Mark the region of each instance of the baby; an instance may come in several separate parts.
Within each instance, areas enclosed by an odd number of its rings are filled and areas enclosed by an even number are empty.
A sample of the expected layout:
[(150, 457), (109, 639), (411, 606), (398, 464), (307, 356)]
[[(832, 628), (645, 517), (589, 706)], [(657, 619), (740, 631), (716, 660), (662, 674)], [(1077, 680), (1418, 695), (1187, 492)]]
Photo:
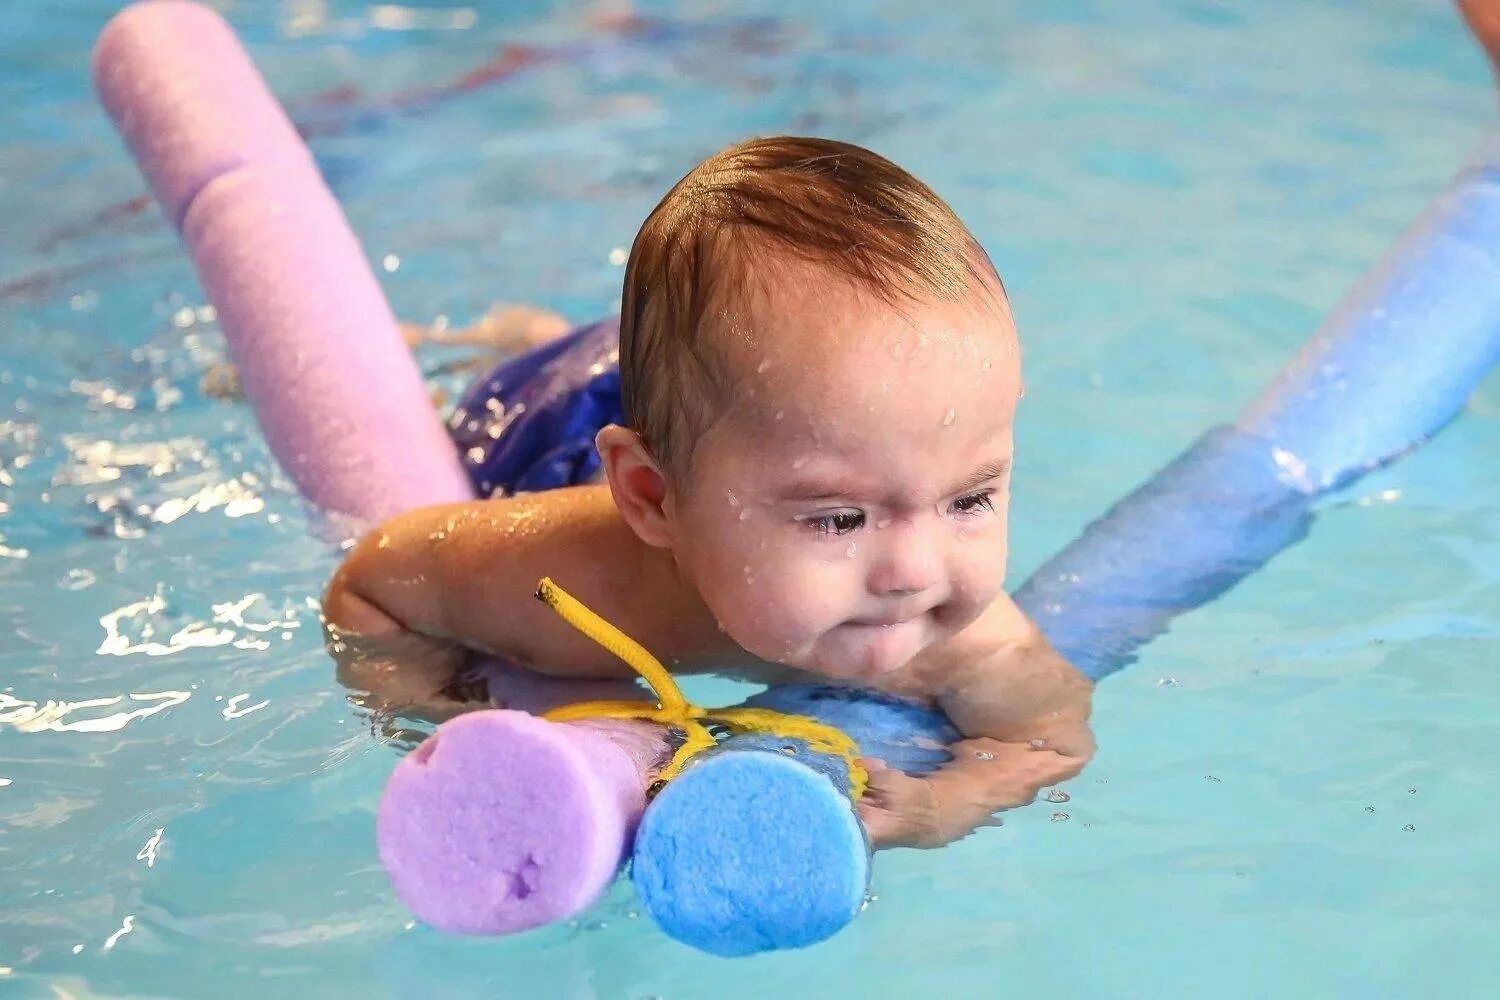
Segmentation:
[(619, 331), (624, 424), (600, 429), (596, 442), (607, 484), (424, 509), (395, 518), (362, 540), (327, 588), (324, 609), (345, 682), (391, 704), (458, 712), (454, 684), (471, 650), (496, 655), (543, 675), (600, 679), (630, 677), (628, 668), (560, 622), (531, 593), (548, 575), (680, 672), (713, 671), (770, 683), (815, 681), (877, 689), (939, 706), (964, 735), (948, 765), (922, 779), (874, 764), (860, 811), (876, 846), (939, 846), (964, 836), (1001, 810), (1030, 802), (1041, 788), (1078, 774), (1095, 749), (1088, 725), (1092, 685), (1055, 652), (1004, 592), (1014, 419), (1023, 388), (1017, 336), (1004, 287), (982, 248), (935, 192), (868, 149), (828, 140), (780, 137), (741, 143), (704, 161), (670, 191), (641, 227), (627, 265)]

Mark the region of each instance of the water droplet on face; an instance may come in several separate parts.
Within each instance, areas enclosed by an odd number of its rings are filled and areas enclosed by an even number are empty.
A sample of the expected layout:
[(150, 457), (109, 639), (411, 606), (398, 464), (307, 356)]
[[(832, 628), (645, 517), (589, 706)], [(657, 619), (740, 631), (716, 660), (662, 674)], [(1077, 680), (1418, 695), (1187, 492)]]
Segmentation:
[(794, 460), (791, 466), (793, 470), (799, 469), (806, 463), (807, 459), (804, 455)]
[(994, 754), (990, 752), (980, 750), (982, 751), (975, 751), (974, 755), (975, 759), (982, 761), (990, 761), (994, 759)]
[(1061, 789), (1054, 788), (1047, 790), (1044, 796), (1045, 800), (1050, 803), (1065, 803), (1070, 801), (1070, 795)]
[(783, 420), (785, 414), (785, 410), (777, 410), (774, 416), (774, 420), (779, 422), (779, 421)]
[(748, 508), (742, 508), (738, 515), (738, 520), (743, 522), (749, 518), (750, 512)]
[(757, 366), (756, 370), (757, 374), (763, 374), (770, 368), (772, 363), (769, 359), (763, 359)]
[(732, 490), (727, 490), (726, 494), (730, 507), (740, 507), (740, 502)]
[(845, 551), (846, 558), (854, 558), (857, 549), (856, 542), (849, 542)]
[(992, 369), (992, 358), (986, 357), (983, 361), (980, 367), (982, 372), (986, 372)]
[(943, 426), (950, 426), (956, 421), (956, 414), (955, 409), (950, 407), (947, 411), (943, 419)]
[(892, 522), (891, 518), (883, 518), (876, 522), (877, 529), (884, 529), (889, 527)]
[(1029, 745), (1032, 749), (1037, 750), (1044, 749), (1047, 744), (1045, 739), (1037, 738), (1029, 741)]

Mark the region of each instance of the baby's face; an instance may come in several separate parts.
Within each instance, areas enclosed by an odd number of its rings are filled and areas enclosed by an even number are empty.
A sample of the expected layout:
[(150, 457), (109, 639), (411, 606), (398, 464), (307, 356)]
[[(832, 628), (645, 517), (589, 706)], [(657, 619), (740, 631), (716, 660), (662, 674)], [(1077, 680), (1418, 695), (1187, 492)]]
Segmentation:
[(668, 498), (675, 558), (732, 640), (762, 659), (844, 679), (873, 678), (904, 665), (923, 649), (964, 629), (1001, 594), (1005, 573), (1013, 419), (1021, 388), (1019, 361), (1009, 310), (989, 299), (910, 305), (902, 313), (848, 291), (778, 295), (736, 344), (734, 403), (696, 444), (691, 471)]

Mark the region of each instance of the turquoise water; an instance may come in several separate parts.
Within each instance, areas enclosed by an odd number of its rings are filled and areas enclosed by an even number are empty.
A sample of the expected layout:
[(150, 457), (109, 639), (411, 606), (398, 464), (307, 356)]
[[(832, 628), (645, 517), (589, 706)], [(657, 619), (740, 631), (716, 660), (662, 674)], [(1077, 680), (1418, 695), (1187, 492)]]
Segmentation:
[[(0, 33), (0, 996), (575, 996), (579, 997), (898, 996), (1491, 996), (1500, 966), (1494, 761), (1500, 758), (1500, 381), (1485, 383), (1465, 416), (1426, 449), (1329, 502), (1309, 538), (1213, 605), (1186, 618), (1098, 692), (1099, 758), (1058, 803), (1041, 802), (950, 849), (881, 855), (870, 908), (826, 945), (727, 965), (664, 940), (620, 890), (582, 920), (503, 941), (447, 938), (413, 925), (392, 899), (372, 847), (373, 803), (397, 755), (342, 698), (320, 645), (314, 601), (337, 558), (276, 469), (243, 406), (206, 398), (197, 383), (224, 346), (173, 234), (133, 200), (144, 188), (88, 91), (85, 53), (113, 2), (8, 6)], [(240, 0), (227, 12), (299, 118), (403, 316), (467, 321), (494, 299), (538, 302), (584, 321), (614, 307), (621, 275), (612, 258), (662, 191), (698, 158), (747, 133), (818, 132), (867, 144), (902, 162), (948, 197), (995, 256), (1014, 298), (1029, 358), (1013, 537), (1015, 583), (1120, 494), (1250, 397), (1455, 169), (1495, 113), (1488, 72), (1440, 2), (1170, 2), (1034, 4), (641, 4), (645, 30), (622, 35), (560, 4), (480, 2), (441, 11), (313, 0)], [(487, 88), (416, 102), (413, 92), (465, 75), (508, 42), (543, 56)], [(352, 85), (354, 97), (334, 104), (317, 94)]]

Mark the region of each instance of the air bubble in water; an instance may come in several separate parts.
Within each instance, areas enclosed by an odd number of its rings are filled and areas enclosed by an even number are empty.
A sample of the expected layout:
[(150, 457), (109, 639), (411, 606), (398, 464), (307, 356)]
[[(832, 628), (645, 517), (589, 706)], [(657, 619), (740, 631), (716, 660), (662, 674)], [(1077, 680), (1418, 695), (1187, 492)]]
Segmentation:
[(76, 568), (68, 571), (60, 583), (63, 588), (70, 591), (82, 590), (94, 584), (97, 578), (93, 572), (87, 569)]
[(1070, 795), (1061, 789), (1055, 788), (1047, 790), (1044, 796), (1045, 800), (1050, 803), (1065, 803), (1070, 801)]

